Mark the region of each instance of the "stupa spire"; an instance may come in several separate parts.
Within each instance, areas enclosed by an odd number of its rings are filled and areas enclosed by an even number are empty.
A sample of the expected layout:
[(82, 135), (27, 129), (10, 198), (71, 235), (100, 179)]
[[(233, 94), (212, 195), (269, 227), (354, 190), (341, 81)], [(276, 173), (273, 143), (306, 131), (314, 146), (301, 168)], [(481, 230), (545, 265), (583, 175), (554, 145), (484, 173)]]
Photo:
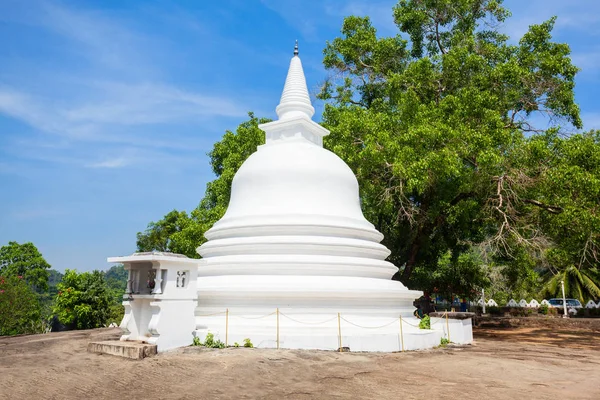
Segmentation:
[(294, 55), (291, 61), (280, 102), (276, 109), (277, 114), (280, 120), (301, 116), (306, 116), (310, 119), (313, 115), (315, 111), (310, 100), (301, 61), (298, 55), (298, 44), (296, 40), (294, 51)]

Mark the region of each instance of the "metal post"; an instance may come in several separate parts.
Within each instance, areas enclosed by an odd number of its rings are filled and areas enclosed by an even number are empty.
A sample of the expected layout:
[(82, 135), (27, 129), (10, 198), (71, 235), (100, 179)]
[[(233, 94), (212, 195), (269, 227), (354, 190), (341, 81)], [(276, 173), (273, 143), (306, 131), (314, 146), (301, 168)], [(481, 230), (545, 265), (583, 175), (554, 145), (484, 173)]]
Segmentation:
[(341, 327), (341, 320), (340, 313), (338, 313), (338, 328), (339, 346), (339, 352), (342, 352), (342, 344)]
[(228, 319), (229, 311), (227, 307), (226, 312), (226, 336), (225, 347), (228, 347)]
[(486, 309), (485, 294), (485, 289), (482, 289), (482, 313), (484, 314), (486, 313)]
[(277, 325), (277, 349), (281, 348), (280, 347), (280, 343), (279, 328), (279, 308), (276, 309)]
[(403, 330), (402, 317), (401, 314), (399, 318), (400, 328), (401, 346), (401, 351), (405, 351), (403, 337)]
[(561, 284), (563, 300), (563, 309), (564, 311), (563, 318), (568, 318), (568, 313), (567, 309), (565, 291), (564, 284), (564, 280), (561, 280)]

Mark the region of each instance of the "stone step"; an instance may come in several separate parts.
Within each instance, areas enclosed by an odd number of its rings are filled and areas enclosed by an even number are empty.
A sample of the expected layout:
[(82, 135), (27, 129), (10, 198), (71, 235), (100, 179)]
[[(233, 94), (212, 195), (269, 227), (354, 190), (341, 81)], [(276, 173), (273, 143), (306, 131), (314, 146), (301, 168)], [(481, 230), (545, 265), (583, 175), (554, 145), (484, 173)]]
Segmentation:
[(109, 341), (89, 342), (87, 350), (92, 353), (107, 354), (138, 360), (158, 354), (157, 353), (157, 345), (149, 344), (137, 341), (126, 341), (113, 340)]

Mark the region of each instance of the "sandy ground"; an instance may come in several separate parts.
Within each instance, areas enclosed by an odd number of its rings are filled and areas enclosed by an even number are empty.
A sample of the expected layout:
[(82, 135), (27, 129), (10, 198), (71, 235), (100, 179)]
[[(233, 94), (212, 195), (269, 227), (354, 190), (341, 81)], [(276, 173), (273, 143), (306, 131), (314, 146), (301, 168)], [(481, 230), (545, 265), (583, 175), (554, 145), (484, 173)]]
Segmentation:
[(106, 329), (4, 338), (0, 338), (0, 398), (5, 399), (262, 399), (516, 399), (600, 399), (600, 330), (565, 325), (555, 329), (542, 326), (505, 329), (500, 327), (477, 328), (475, 345), (416, 352), (386, 354), (348, 353), (311, 351), (243, 349), (207, 350), (190, 348), (162, 354), (140, 361), (86, 353), (87, 342), (118, 337), (118, 329)]

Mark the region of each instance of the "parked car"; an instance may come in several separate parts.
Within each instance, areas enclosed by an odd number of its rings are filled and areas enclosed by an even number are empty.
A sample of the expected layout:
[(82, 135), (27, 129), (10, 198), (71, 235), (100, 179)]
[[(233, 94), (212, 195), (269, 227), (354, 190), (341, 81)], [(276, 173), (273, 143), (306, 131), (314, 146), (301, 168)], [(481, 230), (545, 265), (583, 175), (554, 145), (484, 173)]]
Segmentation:
[[(567, 308), (581, 309), (583, 307), (580, 301), (576, 299), (573, 299), (567, 298), (566, 301)], [(562, 308), (563, 306), (563, 299), (559, 298), (554, 298), (549, 300), (549, 306), (555, 308)]]

